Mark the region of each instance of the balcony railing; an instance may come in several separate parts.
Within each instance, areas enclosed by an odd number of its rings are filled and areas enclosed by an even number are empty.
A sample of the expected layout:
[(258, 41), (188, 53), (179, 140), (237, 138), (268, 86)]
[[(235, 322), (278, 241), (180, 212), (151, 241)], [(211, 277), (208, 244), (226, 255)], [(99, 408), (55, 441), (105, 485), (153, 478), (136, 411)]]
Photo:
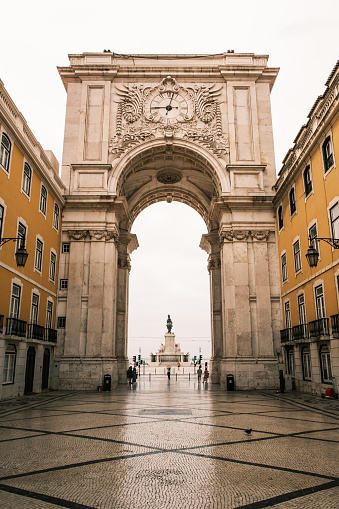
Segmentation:
[(4, 315), (0, 315), (0, 334), (2, 334), (3, 330)]
[[(27, 327), (27, 322), (14, 318), (7, 318), (6, 323), (6, 335), (18, 336), (18, 337), (56, 343), (57, 341), (57, 330), (52, 329), (43, 327), (36, 324), (30, 324), (29, 323)], [(1, 330), (1, 317), (4, 318), (3, 315), (0, 315), (0, 332)]]
[(12, 335), (20, 337), (26, 337), (26, 332), (27, 322), (25, 321), (20, 320), (16, 318), (7, 318), (6, 325), (6, 334), (8, 335)]
[(339, 333), (339, 314), (334, 314), (336, 315), (331, 315), (331, 323), (332, 333)]
[(27, 338), (32, 339), (44, 340), (44, 336), (45, 328), (36, 324), (30, 324), (29, 323), (28, 328)]
[(50, 342), (56, 343), (57, 341), (57, 330), (56, 330), (49, 328), (45, 328), (45, 336), (44, 340)]
[(307, 324), (299, 324), (301, 325), (293, 326), (292, 329), (292, 334), (293, 340), (298, 340), (307, 339), (309, 335), (308, 332), (308, 328)]
[(329, 334), (329, 319), (327, 318), (323, 318), (309, 322), (308, 326), (309, 330), (309, 336), (312, 337), (328, 336)]
[(281, 339), (281, 343), (282, 343), (293, 340), (292, 339), (292, 328), (288, 328), (280, 331)]

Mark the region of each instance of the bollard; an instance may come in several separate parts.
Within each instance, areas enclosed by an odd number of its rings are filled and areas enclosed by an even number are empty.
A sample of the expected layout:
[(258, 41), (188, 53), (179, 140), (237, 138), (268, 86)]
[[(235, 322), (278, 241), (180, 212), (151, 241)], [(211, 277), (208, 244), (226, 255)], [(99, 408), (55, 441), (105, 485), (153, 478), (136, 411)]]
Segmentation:
[(189, 374), (189, 382), (190, 380), (190, 372)]
[(183, 375), (184, 373), (184, 366), (183, 368)]
[(151, 373), (149, 373), (149, 381), (151, 381)]
[(155, 376), (156, 374), (156, 367), (155, 369)]
[(176, 382), (177, 380), (177, 372), (176, 374)]

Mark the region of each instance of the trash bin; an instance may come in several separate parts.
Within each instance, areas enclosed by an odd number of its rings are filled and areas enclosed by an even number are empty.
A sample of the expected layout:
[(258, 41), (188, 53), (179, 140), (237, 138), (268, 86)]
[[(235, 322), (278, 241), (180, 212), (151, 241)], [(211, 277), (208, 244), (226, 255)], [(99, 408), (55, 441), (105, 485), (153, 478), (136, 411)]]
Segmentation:
[(226, 378), (227, 391), (233, 391), (234, 389), (234, 376), (232, 374), (228, 374)]
[(107, 375), (109, 374), (105, 375), (104, 376), (103, 391), (110, 391), (111, 389), (111, 375)]

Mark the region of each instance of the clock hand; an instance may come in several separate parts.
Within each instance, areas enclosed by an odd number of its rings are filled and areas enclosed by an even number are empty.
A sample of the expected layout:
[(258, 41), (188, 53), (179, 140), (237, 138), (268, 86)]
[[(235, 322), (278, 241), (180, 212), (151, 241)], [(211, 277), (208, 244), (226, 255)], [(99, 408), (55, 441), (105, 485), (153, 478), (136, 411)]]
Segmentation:
[(177, 109), (180, 107), (176, 107), (174, 106), (169, 109), (169, 105), (162, 107), (151, 107), (151, 109), (167, 109), (169, 111), (172, 109)]
[(168, 112), (172, 110), (173, 109), (171, 105), (173, 99), (174, 93), (173, 91), (172, 96), (170, 102), (166, 107), (166, 115), (168, 115)]

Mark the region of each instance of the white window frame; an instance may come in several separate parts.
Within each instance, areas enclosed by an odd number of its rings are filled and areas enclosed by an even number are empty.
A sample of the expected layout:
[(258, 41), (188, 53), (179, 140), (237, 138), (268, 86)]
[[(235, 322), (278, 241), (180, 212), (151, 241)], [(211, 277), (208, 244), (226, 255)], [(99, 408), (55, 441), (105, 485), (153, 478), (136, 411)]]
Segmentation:
[[(39, 211), (46, 219), (47, 214), (47, 210), (48, 192), (46, 187), (41, 181), (40, 194), (39, 207)], [(44, 200), (43, 199), (43, 188), (46, 192), (46, 196)], [(45, 204), (44, 209), (43, 211), (42, 205), (43, 202)]]
[[(53, 326), (53, 317), (54, 303), (53, 299), (52, 299), (48, 297), (47, 299), (46, 306), (46, 313), (45, 328), (53, 329), (52, 324)], [(49, 318), (50, 316), (50, 320)]]
[[(325, 298), (324, 285), (324, 281), (322, 280), (317, 280), (313, 285), (314, 294), (315, 312), (317, 318), (315, 319), (319, 320), (323, 318), (326, 318), (326, 305)], [(321, 302), (322, 302), (321, 306), (317, 305), (320, 303), (320, 295), (317, 296), (317, 288), (318, 290), (320, 286), (322, 290), (321, 296), (322, 296)], [(319, 312), (318, 312), (321, 308), (321, 314), (324, 316), (320, 316)]]
[(288, 329), (292, 328), (291, 313), (290, 301), (288, 300), (287, 299), (284, 303), (284, 314), (285, 324), (285, 328)]
[[(62, 252), (63, 254), (67, 254), (70, 253), (70, 242), (62, 242)], [(67, 246), (67, 248), (64, 247)]]
[[(42, 273), (43, 263), (43, 261), (44, 243), (43, 238), (39, 235), (36, 236), (35, 250), (34, 267), (34, 271), (38, 272), (41, 276)], [(42, 245), (40, 260), (40, 267), (37, 266), (38, 254), (38, 252), (41, 252), (38, 249), (38, 243), (39, 241)]]
[[(24, 161), (22, 179), (22, 193), (30, 200), (32, 189), (33, 171), (30, 164), (26, 161)], [(25, 170), (26, 167), (28, 167), (30, 171), (30, 177), (28, 178), (26, 173)], [(27, 183), (29, 183), (29, 189), (27, 189)]]
[(306, 325), (307, 323), (306, 310), (305, 299), (305, 295), (303, 291), (302, 293), (298, 294), (297, 297), (298, 310), (299, 322), (300, 325)]
[[(52, 248), (50, 252), (50, 259), (49, 276), (49, 280), (54, 284), (55, 284), (57, 268), (57, 255), (56, 251)], [(54, 270), (53, 272), (52, 262), (54, 256)]]
[(302, 348), (301, 352), (302, 362), (303, 379), (308, 381), (312, 379), (311, 361), (311, 357), (310, 350), (309, 346), (305, 346), (307, 347)]
[[(11, 318), (20, 319), (21, 308), (21, 304), (23, 295), (23, 285), (20, 279), (16, 278), (12, 278), (11, 283), (11, 293), (9, 303), (9, 310), (8, 314), (9, 318)], [(13, 308), (12, 310), (13, 290), (13, 285), (20, 287), (20, 293), (19, 297), (18, 302), (17, 316), (12, 316)]]
[[(291, 219), (296, 213), (297, 215), (297, 205), (296, 194), (295, 185), (292, 185), (288, 193), (288, 198), (290, 211), (290, 215)], [(292, 211), (291, 206), (291, 201), (290, 197), (292, 192), (293, 192), (294, 198), (295, 209), (293, 213)]]
[(294, 349), (293, 347), (289, 347), (286, 352), (287, 360), (287, 368), (288, 374), (294, 377), (295, 375), (295, 364)]
[[(281, 262), (281, 268), (282, 280), (283, 284), (287, 282), (288, 281), (288, 277), (287, 258), (287, 254), (285, 249), (281, 254), (280, 258)], [(283, 264), (283, 257), (285, 257), (285, 264)], [(285, 279), (284, 276), (284, 275), (286, 275)], [(286, 268), (284, 271), (284, 267)]]
[[(313, 180), (312, 175), (311, 163), (309, 162), (304, 168), (303, 172), (302, 173), (303, 187), (304, 185), (305, 202), (308, 198), (308, 197), (314, 194)], [(310, 190), (308, 194), (306, 194), (307, 191), (305, 183), (305, 174), (307, 169), (309, 169), (309, 175), (310, 179), (309, 181), (311, 184), (312, 189)]]
[[(284, 229), (284, 211), (282, 203), (278, 206), (277, 213), (278, 228), (279, 232)], [(280, 228), (279, 212), (281, 209), (282, 219), (282, 225)]]
[[(59, 231), (60, 223), (60, 207), (57, 202), (54, 202), (53, 213), (53, 227), (57, 232)], [(58, 214), (56, 214), (56, 213), (56, 208), (57, 206)], [(56, 217), (57, 219), (57, 225), (56, 222)]]
[[(325, 179), (330, 172), (335, 166), (334, 149), (332, 134), (331, 131), (325, 134), (322, 144), (321, 142), (321, 154), (323, 167), (324, 173), (324, 177)], [(324, 158), (324, 146), (327, 141), (328, 139), (330, 144), (331, 150), (332, 159), (332, 163), (327, 169)]]
[[(31, 303), (30, 320), (30, 324), (38, 324), (39, 309), (40, 299), (40, 292), (38, 292), (35, 288), (32, 292), (31, 299)], [(35, 297), (36, 299), (37, 297), (37, 304), (33, 302)]]
[[(321, 372), (321, 376), (322, 382), (327, 383), (331, 383), (332, 369), (331, 364), (330, 349), (328, 345), (323, 345), (319, 350), (320, 364)], [(327, 377), (324, 375), (328, 375)]]
[[(2, 199), (0, 199), (0, 205), (2, 212), (2, 216), (0, 219), (0, 238), (3, 238), (4, 234), (4, 227), (6, 212), (6, 207), (4, 204)], [(0, 250), (2, 248), (1, 246)]]
[[(332, 200), (331, 204), (328, 209), (330, 225), (330, 234), (332, 239), (339, 239), (339, 198), (337, 201), (333, 200)], [(338, 207), (338, 214), (335, 218), (334, 221), (332, 217), (332, 213), (331, 211), (336, 207)], [(332, 227), (335, 225), (335, 228)]]
[[(13, 142), (11, 138), (8, 134), (8, 133), (3, 130), (0, 130), (0, 166), (1, 168), (7, 176), (9, 178), (11, 163), (11, 159), (13, 148)], [(9, 141), (10, 145), (10, 149), (7, 161), (7, 171), (2, 161), (2, 157), (3, 151), (2, 149), (3, 145), (2, 143), (3, 137), (4, 135)]]
[[(292, 246), (294, 263), (295, 273), (296, 275), (300, 273), (302, 270), (301, 250), (300, 242), (300, 238), (298, 237), (293, 240)], [(298, 244), (299, 249), (296, 252), (295, 247)]]
[(2, 378), (2, 385), (9, 384), (13, 384), (15, 375), (16, 359), (17, 351), (15, 345), (11, 344), (8, 344), (5, 351)]

